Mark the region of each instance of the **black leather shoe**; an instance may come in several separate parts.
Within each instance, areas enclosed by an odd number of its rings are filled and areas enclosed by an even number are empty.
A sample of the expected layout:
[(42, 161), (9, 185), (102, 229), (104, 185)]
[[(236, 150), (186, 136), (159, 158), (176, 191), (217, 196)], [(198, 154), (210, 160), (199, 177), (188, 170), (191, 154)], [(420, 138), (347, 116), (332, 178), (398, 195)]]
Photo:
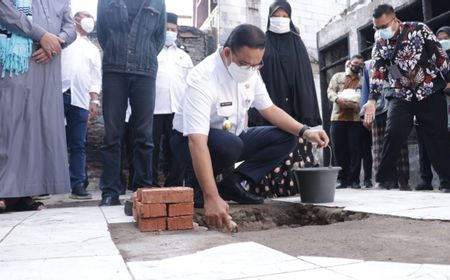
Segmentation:
[(118, 198), (114, 198), (110, 196), (106, 196), (104, 197), (103, 197), (99, 205), (100, 206), (108, 206), (121, 205), (121, 203), (119, 199)]
[(386, 181), (384, 182), (380, 182), (379, 185), (379, 189), (384, 189), (386, 190), (395, 189), (397, 188), (398, 190), (398, 183), (395, 181)]
[(361, 189), (361, 187), (359, 183), (357, 182), (353, 182), (351, 186), (352, 189)]
[(133, 216), (133, 202), (130, 200), (126, 200), (124, 206), (124, 212), (126, 216)]
[(85, 190), (84, 185), (85, 184), (80, 184), (78, 185), (73, 187), (71, 193), (70, 198), (73, 199), (81, 200), (92, 199), (92, 195)]
[(235, 182), (232, 180), (223, 179), (218, 185), (218, 190), (221, 197), (225, 200), (231, 200), (236, 202), (240, 204), (264, 204), (264, 198), (253, 194), (246, 191), (242, 188), (239, 182)]
[(442, 193), (450, 193), (450, 188), (445, 188), (441, 187), (440, 190)]
[(338, 181), (336, 185), (336, 189), (343, 189), (347, 188), (347, 183), (339, 181)]
[(433, 186), (431, 185), (432, 184), (424, 181), (422, 181), (416, 186), (415, 190), (418, 191), (429, 191), (427, 190), (431, 191), (433, 190)]
[(373, 184), (371, 180), (364, 180), (364, 186), (367, 188), (372, 188), (373, 186)]

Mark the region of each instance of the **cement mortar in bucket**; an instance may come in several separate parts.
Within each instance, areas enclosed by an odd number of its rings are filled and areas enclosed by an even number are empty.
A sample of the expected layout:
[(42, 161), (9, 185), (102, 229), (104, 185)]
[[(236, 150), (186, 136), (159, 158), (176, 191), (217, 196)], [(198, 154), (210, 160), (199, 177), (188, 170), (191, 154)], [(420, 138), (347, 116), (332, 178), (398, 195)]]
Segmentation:
[(338, 174), (342, 167), (334, 167), (331, 165), (332, 161), (332, 151), (330, 146), (327, 147), (330, 149), (330, 161), (328, 167), (297, 168), (292, 169), (297, 187), (300, 194), (301, 202), (306, 203), (325, 203), (334, 201), (335, 193), (335, 186)]

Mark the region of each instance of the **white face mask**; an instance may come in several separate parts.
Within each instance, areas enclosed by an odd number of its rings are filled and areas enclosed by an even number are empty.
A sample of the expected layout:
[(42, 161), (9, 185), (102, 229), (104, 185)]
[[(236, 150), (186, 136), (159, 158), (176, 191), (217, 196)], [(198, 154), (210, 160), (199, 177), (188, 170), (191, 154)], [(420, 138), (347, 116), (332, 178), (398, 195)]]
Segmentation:
[(280, 17), (270, 17), (270, 21), (269, 30), (275, 33), (281, 34), (290, 32), (290, 22), (291, 22), (290, 18)]
[(166, 34), (166, 39), (165, 44), (166, 46), (170, 46), (170, 45), (174, 44), (177, 38), (177, 32), (169, 31), (167, 31)]
[(441, 40), (439, 41), (443, 49), (446, 51), (450, 50), (450, 39), (445, 39), (447, 40)]
[(235, 63), (231, 61), (230, 65), (226, 66), (230, 74), (234, 80), (238, 83), (243, 83), (247, 81), (255, 74), (256, 70), (255, 68), (251, 67), (250, 68), (246, 66), (239, 66)]
[(389, 25), (388, 27), (384, 29), (380, 29), (379, 32), (380, 38), (387, 40), (392, 38), (393, 37), (395, 33)]
[(91, 33), (94, 29), (95, 25), (95, 22), (93, 18), (87, 17), (85, 18), (84, 18), (80, 21), (80, 25), (83, 30), (87, 33)]

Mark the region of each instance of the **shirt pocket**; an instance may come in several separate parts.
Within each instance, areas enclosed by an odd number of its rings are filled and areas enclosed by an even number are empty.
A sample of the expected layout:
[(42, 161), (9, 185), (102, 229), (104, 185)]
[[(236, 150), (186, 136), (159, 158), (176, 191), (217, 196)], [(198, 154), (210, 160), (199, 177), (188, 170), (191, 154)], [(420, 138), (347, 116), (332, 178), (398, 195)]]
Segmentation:
[(190, 69), (192, 68), (190, 63), (189, 63), (188, 59), (181, 57), (183, 56), (177, 56), (175, 60), (175, 64), (177, 68), (180, 78), (184, 79), (187, 75)]
[(225, 101), (220, 101), (217, 105), (217, 115), (221, 117), (226, 117), (228, 118), (232, 116), (235, 110), (235, 105), (232, 101), (228, 101), (224, 100)]

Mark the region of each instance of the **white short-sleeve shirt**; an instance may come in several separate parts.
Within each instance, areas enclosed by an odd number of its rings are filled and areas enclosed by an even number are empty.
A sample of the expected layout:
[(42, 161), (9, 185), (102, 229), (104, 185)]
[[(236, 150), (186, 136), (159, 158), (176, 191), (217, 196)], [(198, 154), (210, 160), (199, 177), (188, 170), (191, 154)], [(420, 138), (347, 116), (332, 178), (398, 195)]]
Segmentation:
[(158, 70), (156, 80), (156, 89), (154, 114), (170, 114), (176, 112), (185, 91), (186, 79), (189, 70), (193, 68), (193, 64), (191, 59), (187, 53), (180, 49), (174, 44), (173, 45), (164, 47), (158, 55)]
[(241, 83), (235, 82), (229, 73), (220, 56), (220, 49), (206, 58), (191, 71), (187, 78), (187, 85), (185, 94), (179, 108), (175, 115), (173, 123), (173, 128), (181, 133), (185, 136), (192, 134), (199, 134), (208, 135), (211, 128), (218, 129), (222, 129), (224, 121), (227, 119), (231, 121), (232, 125), (230, 132), (239, 135), (247, 129), (248, 117), (248, 112), (249, 108), (253, 107), (259, 110), (267, 109), (273, 105), (264, 83), (258, 70), (247, 82)]

